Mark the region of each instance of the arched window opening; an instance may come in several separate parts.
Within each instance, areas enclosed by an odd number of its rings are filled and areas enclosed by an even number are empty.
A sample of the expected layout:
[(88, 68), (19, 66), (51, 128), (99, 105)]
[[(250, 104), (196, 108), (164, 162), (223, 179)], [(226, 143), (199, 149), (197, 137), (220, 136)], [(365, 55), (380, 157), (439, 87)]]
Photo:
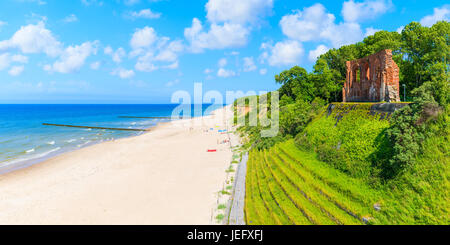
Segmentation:
[(364, 74), (365, 74), (364, 76), (366, 81), (369, 81), (370, 79), (370, 67), (368, 63), (365, 64), (365, 69)]
[(361, 78), (360, 69), (357, 69), (356, 72), (356, 80), (357, 82), (361, 82)]

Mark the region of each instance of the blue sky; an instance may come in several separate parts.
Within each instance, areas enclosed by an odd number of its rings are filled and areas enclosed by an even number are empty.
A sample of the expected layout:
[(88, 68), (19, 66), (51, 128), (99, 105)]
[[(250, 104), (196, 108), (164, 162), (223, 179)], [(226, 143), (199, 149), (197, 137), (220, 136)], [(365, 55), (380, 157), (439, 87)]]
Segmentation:
[(294, 65), (300, 65), (310, 71), (317, 56), (331, 48), (359, 41), (377, 30), (401, 31), (401, 27), (415, 20), (428, 27), (439, 20), (450, 20), (450, 5), (446, 5), (446, 1), (434, 0), (421, 1), (369, 0), (333, 1), (243, 0), (197, 0), (193, 1), (173, 0), (76, 0), (69, 1), (44, 0), (5, 0), (0, 2), (0, 103), (169, 103), (173, 92), (180, 90), (193, 91), (193, 82), (203, 82), (203, 90), (217, 90), (223, 93), (227, 90), (260, 91), (277, 89), (273, 76)]

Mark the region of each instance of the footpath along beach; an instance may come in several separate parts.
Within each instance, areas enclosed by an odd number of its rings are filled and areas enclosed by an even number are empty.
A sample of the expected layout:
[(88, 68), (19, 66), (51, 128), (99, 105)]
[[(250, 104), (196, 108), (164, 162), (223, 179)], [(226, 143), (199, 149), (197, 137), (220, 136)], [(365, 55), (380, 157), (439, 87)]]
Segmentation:
[[(0, 175), (0, 224), (212, 224), (212, 212), (217, 206), (217, 192), (223, 188), (223, 183), (227, 176), (226, 170), (229, 166), (232, 158), (232, 152), (229, 144), (217, 144), (228, 138), (227, 134), (218, 134), (218, 129), (230, 130), (233, 113), (227, 106), (216, 111), (210, 116), (175, 121), (159, 125), (143, 135), (102, 143), (63, 154), (27, 168)], [(208, 149), (215, 149), (215, 152), (208, 152)]]

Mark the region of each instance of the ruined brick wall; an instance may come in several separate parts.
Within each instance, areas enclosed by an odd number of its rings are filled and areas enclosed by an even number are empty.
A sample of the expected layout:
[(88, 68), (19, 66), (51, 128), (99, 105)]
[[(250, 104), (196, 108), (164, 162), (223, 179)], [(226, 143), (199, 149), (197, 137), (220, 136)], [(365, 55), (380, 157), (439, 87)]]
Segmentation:
[(343, 102), (378, 102), (382, 101), (391, 102), (400, 102), (399, 87), (399, 68), (392, 58), (392, 50), (382, 50), (382, 51), (360, 59), (346, 62), (347, 71), (347, 75), (343, 90)]

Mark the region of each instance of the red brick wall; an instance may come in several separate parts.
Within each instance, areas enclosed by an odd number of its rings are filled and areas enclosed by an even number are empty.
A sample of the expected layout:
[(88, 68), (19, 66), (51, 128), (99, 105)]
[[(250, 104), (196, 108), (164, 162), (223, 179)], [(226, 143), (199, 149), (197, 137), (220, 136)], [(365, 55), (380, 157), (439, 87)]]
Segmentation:
[[(346, 62), (347, 71), (347, 75), (343, 90), (343, 102), (377, 102), (381, 101), (392, 102), (400, 102), (399, 89), (399, 68), (392, 58), (392, 50), (382, 50), (382, 51), (360, 59)], [(357, 76), (358, 69), (360, 75), (358, 81)]]

